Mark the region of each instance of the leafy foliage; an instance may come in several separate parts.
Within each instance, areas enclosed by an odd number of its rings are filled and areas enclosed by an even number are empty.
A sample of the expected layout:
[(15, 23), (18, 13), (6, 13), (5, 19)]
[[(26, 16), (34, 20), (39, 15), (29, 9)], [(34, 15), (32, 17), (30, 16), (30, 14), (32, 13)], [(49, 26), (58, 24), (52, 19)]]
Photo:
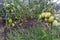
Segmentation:
[(27, 0), (27, 3), (26, 0), (21, 0), (23, 1), (19, 0), (7, 0), (5, 3), (6, 10), (8, 14), (7, 15), (6, 13), (7, 17), (15, 18), (16, 17), (21, 18), (19, 17), (26, 18), (24, 17), (28, 18), (32, 17), (31, 16), (36, 18), (40, 13), (46, 10), (47, 11), (52, 11), (50, 10), (55, 11), (51, 9), (55, 9), (54, 8), (52, 4), (47, 4), (48, 0), (47, 1), (41, 0), (34, 0), (30, 1), (32, 0)]
[[(14, 30), (16, 31), (12, 30), (10, 30), (10, 31), (7, 36), (8, 36), (7, 39), (8, 40), (55, 40), (55, 39), (59, 40), (59, 38), (58, 33), (54, 33), (50, 31), (53, 31), (49, 28), (47, 31), (46, 27), (41, 26), (43, 27), (39, 26), (41, 27), (39, 27), (37, 26), (31, 29), (32, 30), (27, 30), (18, 28), (18, 31)], [(56, 30), (55, 32), (57, 32)]]

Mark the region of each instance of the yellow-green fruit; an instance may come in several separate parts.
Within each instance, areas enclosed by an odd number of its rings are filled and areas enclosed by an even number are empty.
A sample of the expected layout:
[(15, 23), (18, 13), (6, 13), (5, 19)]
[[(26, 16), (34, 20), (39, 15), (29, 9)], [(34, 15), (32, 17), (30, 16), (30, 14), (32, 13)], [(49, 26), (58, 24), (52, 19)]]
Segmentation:
[(45, 13), (42, 13), (41, 16), (43, 19), (45, 17)]
[(49, 21), (50, 23), (54, 21), (54, 16), (52, 16), (48, 19), (48, 23)]
[(51, 15), (51, 13), (50, 12), (46, 12), (45, 17), (45, 18), (49, 18)]
[(41, 15), (39, 15), (39, 20), (42, 21), (43, 21), (43, 19)]
[(9, 19), (8, 22), (11, 23), (12, 23), (12, 19)]
[(39, 15), (39, 19), (42, 19), (41, 15)]
[(58, 26), (58, 24), (57, 20), (54, 20), (52, 24), (52, 26)]
[(13, 12), (13, 9), (11, 9), (11, 12)]
[(12, 23), (12, 26), (15, 26), (15, 23)]

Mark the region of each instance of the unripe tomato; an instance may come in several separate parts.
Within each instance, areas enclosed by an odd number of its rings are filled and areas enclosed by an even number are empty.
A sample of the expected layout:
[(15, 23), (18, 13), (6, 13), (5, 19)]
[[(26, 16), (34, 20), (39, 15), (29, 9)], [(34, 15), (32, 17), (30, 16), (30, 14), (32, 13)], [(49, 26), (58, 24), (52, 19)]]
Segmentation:
[(12, 19), (8, 19), (8, 22), (11, 23), (12, 23)]
[(48, 23), (49, 21), (50, 23), (54, 21), (54, 16), (52, 16), (48, 19)]
[(44, 20), (44, 17), (43, 19), (41, 15), (39, 15), (39, 20), (42, 21)]
[(51, 13), (50, 12), (46, 12), (45, 17), (45, 18), (49, 18), (51, 15)]
[(15, 26), (15, 23), (12, 23), (12, 26)]
[(45, 17), (45, 13), (42, 13), (41, 16), (43, 19)]
[(56, 20), (54, 20), (52, 24), (52, 26), (58, 26), (58, 21)]
[(42, 19), (41, 15), (39, 15), (39, 19)]
[(11, 9), (11, 13), (12, 12), (15, 10)]

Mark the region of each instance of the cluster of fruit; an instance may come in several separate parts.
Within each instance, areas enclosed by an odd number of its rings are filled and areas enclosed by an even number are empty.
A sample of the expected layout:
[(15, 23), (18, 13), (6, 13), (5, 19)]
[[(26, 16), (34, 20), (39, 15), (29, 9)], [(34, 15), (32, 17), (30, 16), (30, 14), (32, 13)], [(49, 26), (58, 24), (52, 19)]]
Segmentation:
[(7, 22), (8, 22), (8, 24), (10, 27), (14, 27), (16, 22), (14, 22), (10, 17)]
[(47, 22), (52, 24), (52, 26), (58, 26), (58, 21), (54, 19), (56, 18), (49, 12), (44, 12), (39, 15), (39, 20), (42, 21)]

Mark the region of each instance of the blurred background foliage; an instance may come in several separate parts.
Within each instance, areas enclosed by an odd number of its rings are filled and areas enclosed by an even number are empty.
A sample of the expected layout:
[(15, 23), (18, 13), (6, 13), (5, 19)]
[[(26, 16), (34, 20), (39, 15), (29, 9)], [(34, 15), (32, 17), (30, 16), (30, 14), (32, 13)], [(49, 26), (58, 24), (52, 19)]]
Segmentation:
[(4, 8), (2, 10), (4, 11), (0, 13), (2, 13), (1, 16), (1, 17), (12, 18), (12, 19), (16, 18), (20, 19), (18, 18), (32, 18), (30, 17), (35, 18), (33, 17), (37, 18), (40, 13), (41, 15), (41, 12), (48, 11), (52, 12), (52, 15), (54, 11), (55, 13), (54, 5), (50, 3), (48, 3), (49, 0), (44, 1), (46, 0), (6, 0), (4, 4)]

